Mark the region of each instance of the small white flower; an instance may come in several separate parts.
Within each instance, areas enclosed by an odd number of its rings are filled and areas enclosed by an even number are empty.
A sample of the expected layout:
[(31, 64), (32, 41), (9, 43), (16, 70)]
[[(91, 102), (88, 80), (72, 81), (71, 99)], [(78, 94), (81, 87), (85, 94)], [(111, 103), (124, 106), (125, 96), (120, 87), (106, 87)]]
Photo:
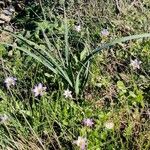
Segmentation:
[(46, 88), (47, 87), (42, 87), (44, 86), (40, 83), (37, 85), (36, 85), (32, 91), (34, 92), (35, 97), (40, 96), (38, 95), (43, 96), (45, 94)]
[(75, 26), (75, 30), (78, 32), (82, 31), (81, 30), (81, 26), (80, 25), (76, 25), (78, 26)]
[(140, 69), (140, 65), (142, 62), (137, 60), (136, 58), (135, 60), (131, 60), (130, 64), (133, 68), (133, 70), (138, 69)]
[(70, 90), (68, 88), (66, 91), (65, 89), (63, 96), (64, 94), (65, 98), (71, 98), (72, 100), (72, 93), (71, 95), (72, 91), (68, 91)]
[(5, 114), (1, 115), (0, 116), (0, 122), (1, 124), (6, 122), (8, 120), (8, 116)]
[(17, 83), (16, 82), (17, 79), (13, 77), (7, 77), (4, 82), (5, 83), (7, 88), (9, 88), (12, 84), (13, 86)]
[(109, 31), (106, 29), (104, 29), (101, 31), (101, 35), (105, 37), (107, 37), (109, 35)]
[(87, 139), (79, 136), (77, 140), (73, 142), (75, 143), (73, 144), (76, 144), (81, 150), (85, 150), (87, 143)]
[(105, 123), (104, 126), (108, 129), (113, 129), (114, 127), (114, 123), (113, 122), (109, 122), (109, 121)]

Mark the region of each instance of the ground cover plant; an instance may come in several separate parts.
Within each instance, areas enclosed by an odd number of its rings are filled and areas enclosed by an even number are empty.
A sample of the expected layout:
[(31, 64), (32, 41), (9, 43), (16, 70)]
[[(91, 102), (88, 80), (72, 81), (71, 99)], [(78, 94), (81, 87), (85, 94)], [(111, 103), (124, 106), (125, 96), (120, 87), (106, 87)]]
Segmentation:
[(150, 2), (146, 0), (142, 1), (107, 1), (99, 0), (75, 1), (71, 0), (65, 1), (61, 0), (57, 1), (50, 0), (36, 1), (0, 1), (1, 9), (0, 18), (1, 22), (0, 51), (0, 130), (0, 149), (9, 150), (32, 150), (36, 149), (43, 150), (70, 150), (74, 149), (89, 150), (106, 150), (119, 149), (148, 150), (150, 147), (149, 126), (150, 112), (149, 108), (150, 78), (150, 54), (149, 23), (150, 11), (149, 13)]

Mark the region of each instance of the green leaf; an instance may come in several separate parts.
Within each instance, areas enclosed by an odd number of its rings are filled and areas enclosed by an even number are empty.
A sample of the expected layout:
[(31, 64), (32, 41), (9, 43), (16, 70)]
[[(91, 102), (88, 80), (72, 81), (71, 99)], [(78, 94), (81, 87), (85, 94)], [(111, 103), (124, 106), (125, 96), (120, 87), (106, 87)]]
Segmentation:
[(86, 56), (88, 51), (87, 47), (83, 48), (85, 49), (80, 53), (80, 60), (82, 61)]
[(50, 51), (53, 51), (51, 44), (46, 34), (45, 33), (43, 28), (42, 27), (42, 32), (47, 45), (47, 46)]
[(64, 10), (64, 22), (65, 32), (65, 36), (64, 34), (65, 38), (65, 56), (67, 67), (69, 64), (69, 50), (68, 37), (68, 29), (67, 22), (66, 13)]
[(137, 97), (135, 93), (131, 91), (129, 91), (129, 96), (134, 97), (132, 98), (136, 98)]
[(6, 50), (4, 46), (1, 44), (0, 45), (0, 57), (2, 57), (5, 53), (6, 55)]
[(76, 78), (75, 84), (75, 88), (76, 98), (79, 94), (79, 90), (80, 91), (79, 89), (80, 83), (80, 76), (81, 72), (79, 72)]
[[(23, 41), (28, 45), (31, 47), (34, 52), (35, 53), (30, 52), (24, 48), (18, 47), (15, 46), (15, 48), (17, 48), (22, 51), (23, 51), (40, 62), (47, 67), (56, 74), (57, 72), (64, 80), (65, 78), (65, 82), (66, 80), (70, 86), (73, 87), (73, 84), (64, 68), (59, 64), (57, 59), (56, 59), (42, 47), (35, 43), (21, 36), (13, 34), (8, 31), (10, 34), (16, 38), (17, 38)], [(0, 44), (3, 44), (8, 45), (14, 47), (14, 46), (15, 45), (4, 43), (4, 42)], [(46, 54), (43, 54), (44, 53)]]
[(127, 89), (126, 88), (123, 82), (122, 81), (118, 81), (117, 84), (118, 89), (123, 90)]
[(140, 90), (138, 90), (137, 93), (136, 101), (141, 104), (142, 107), (144, 107), (144, 103), (143, 99), (144, 101), (143, 92)]
[(146, 34), (133, 35), (121, 38), (114, 40), (113, 40), (110, 42), (106, 44), (104, 44), (99, 47), (98, 47), (94, 50), (87, 56), (83, 62), (83, 64), (86, 64), (87, 62), (88, 61), (96, 54), (102, 50), (108, 48), (117, 44), (118, 43), (126, 42), (127, 41), (137, 39), (143, 38), (147, 38), (150, 37), (150, 33), (144, 33)]

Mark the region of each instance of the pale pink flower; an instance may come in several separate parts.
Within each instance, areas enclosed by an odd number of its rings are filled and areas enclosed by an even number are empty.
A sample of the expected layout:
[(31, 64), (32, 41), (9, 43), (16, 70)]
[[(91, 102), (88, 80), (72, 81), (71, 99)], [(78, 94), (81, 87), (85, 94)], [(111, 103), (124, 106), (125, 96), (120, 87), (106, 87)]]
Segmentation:
[(10, 88), (10, 86), (14, 86), (16, 83), (16, 81), (17, 79), (13, 77), (7, 77), (4, 82), (5, 83), (7, 88)]
[(83, 124), (88, 127), (92, 127), (94, 124), (93, 119), (87, 118), (88, 119), (83, 119)]
[(80, 149), (81, 150), (85, 150), (87, 143), (87, 139), (79, 136), (77, 140), (73, 142), (75, 143), (73, 144), (76, 144)]
[(132, 66), (133, 70), (140, 69), (140, 65), (142, 62), (137, 60), (136, 58), (135, 60), (131, 60), (130, 65)]
[(45, 87), (40, 83), (37, 85), (36, 85), (32, 91), (34, 92), (35, 97), (39, 96), (43, 96), (45, 93), (47, 88)]
[(101, 35), (105, 37), (107, 37), (109, 35), (109, 31), (106, 29), (104, 29), (101, 31)]

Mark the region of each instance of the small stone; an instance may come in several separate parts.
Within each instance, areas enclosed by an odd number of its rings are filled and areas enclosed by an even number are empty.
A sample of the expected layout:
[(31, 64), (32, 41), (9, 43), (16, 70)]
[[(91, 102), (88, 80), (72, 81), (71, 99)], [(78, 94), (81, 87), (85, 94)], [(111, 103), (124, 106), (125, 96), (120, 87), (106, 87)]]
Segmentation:
[(1, 12), (4, 14), (8, 16), (11, 16), (12, 14), (12, 12), (8, 11), (10, 10), (5, 9)]
[(7, 9), (9, 9), (9, 11), (13, 13), (14, 11), (15, 13), (15, 8), (12, 6), (11, 6)]
[(6, 25), (4, 29), (8, 31), (13, 32), (13, 30), (12, 26), (8, 25), (7, 26)]
[(0, 24), (4, 24), (5, 22), (6, 21), (0, 20)]
[(6, 0), (10, 3), (13, 1), (11, 0)]
[(0, 5), (3, 6), (6, 4), (2, 1), (0, 1)]
[(4, 14), (1, 14), (0, 17), (0, 19), (6, 22), (10, 22), (11, 18), (11, 17)]

